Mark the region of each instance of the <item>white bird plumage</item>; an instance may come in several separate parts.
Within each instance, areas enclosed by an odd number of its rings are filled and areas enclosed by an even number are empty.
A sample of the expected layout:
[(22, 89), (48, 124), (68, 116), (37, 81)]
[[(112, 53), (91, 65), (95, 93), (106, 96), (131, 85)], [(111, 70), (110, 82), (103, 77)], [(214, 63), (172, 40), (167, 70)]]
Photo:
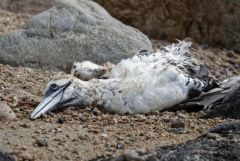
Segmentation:
[[(106, 109), (108, 111), (121, 114), (130, 113), (147, 113), (156, 110), (163, 110), (169, 108), (187, 100), (192, 91), (199, 93), (207, 88), (208, 82), (196, 77), (197, 73), (201, 70), (201, 66), (195, 63), (195, 59), (191, 56), (189, 48), (192, 44), (188, 42), (180, 41), (179, 43), (170, 45), (163, 48), (154, 53), (139, 53), (128, 59), (123, 60), (115, 66), (107, 73), (108, 79), (97, 79), (93, 78), (88, 81), (84, 81), (77, 79), (65, 79), (50, 82), (46, 89), (46, 92), (42, 101), (38, 107), (32, 112), (31, 117), (33, 119), (37, 118), (48, 111), (50, 111), (57, 108), (71, 106), (85, 106), (95, 104)], [(50, 88), (53, 86), (56, 87), (56, 90)], [(53, 101), (56, 98), (61, 100)], [(57, 95), (61, 94), (61, 98), (62, 99)], [(45, 101), (48, 98), (49, 101)]]
[(89, 80), (93, 78), (97, 78), (105, 73), (106, 73), (107, 69), (103, 66), (95, 64), (89, 61), (84, 61), (80, 63), (79, 62), (75, 62), (73, 65), (73, 67), (71, 71), (71, 74), (78, 78), (82, 80), (86, 80), (85, 81)]

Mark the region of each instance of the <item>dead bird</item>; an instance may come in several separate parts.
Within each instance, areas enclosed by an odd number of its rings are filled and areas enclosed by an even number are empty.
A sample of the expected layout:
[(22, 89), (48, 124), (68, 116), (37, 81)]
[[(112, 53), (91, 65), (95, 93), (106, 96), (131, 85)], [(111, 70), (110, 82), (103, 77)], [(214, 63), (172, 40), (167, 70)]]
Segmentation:
[(208, 74), (201, 64), (195, 63), (197, 62), (191, 54), (190, 49), (191, 43), (189, 42), (180, 41), (179, 43), (169, 45), (151, 54), (145, 53), (146, 54), (138, 53), (131, 58), (123, 60), (112, 68), (108, 73), (108, 79), (97, 79), (95, 78), (85, 81), (72, 77), (73, 78), (50, 81), (44, 91), (44, 95), (41, 102), (34, 111), (30, 115), (31, 119), (35, 119), (48, 112), (60, 108), (72, 106), (82, 106), (82, 107), (94, 105), (101, 107), (110, 112), (121, 114), (148, 113), (152, 111), (159, 110), (159, 111), (167, 109), (191, 98), (199, 95), (201, 92), (211, 88), (213, 84)]

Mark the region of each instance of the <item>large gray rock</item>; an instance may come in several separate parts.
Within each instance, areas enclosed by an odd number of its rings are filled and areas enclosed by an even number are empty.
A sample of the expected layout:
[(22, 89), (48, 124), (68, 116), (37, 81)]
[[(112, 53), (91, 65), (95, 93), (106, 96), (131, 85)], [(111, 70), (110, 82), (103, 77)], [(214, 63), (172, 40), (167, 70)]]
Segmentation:
[(110, 16), (101, 6), (94, 2), (89, 0), (65, 0), (59, 2), (54, 6), (52, 8), (37, 15), (31, 20), (25, 24), (23, 28), (19, 30), (11, 32), (0, 37), (0, 63), (15, 65), (21, 65), (31, 67), (55, 67), (59, 69), (67, 69), (75, 61), (90, 60), (97, 63), (102, 63), (108, 60), (114, 63), (120, 61), (120, 59), (129, 57), (141, 49), (145, 49), (152, 50), (151, 42), (149, 40), (146, 36), (136, 29), (125, 25), (119, 21)]
[(171, 40), (176, 39), (182, 39), (186, 37), (191, 37), (200, 42), (206, 42), (212, 45), (234, 49), (240, 51), (240, 0), (167, 0), (105, 0), (95, 0), (103, 6), (115, 17), (128, 24), (138, 28), (149, 36), (155, 38), (166, 39)]

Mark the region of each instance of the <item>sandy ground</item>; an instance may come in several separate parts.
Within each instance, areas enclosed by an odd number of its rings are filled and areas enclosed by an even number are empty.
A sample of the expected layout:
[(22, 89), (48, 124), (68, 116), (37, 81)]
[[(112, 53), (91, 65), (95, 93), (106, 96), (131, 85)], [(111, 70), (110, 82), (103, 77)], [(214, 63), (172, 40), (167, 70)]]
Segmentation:
[[(20, 67), (13, 67), (6, 65), (0, 65), (0, 100), (4, 101), (11, 106), (17, 116), (17, 120), (6, 122), (1, 122), (0, 129), (0, 145), (1, 149), (7, 150), (19, 160), (83, 160), (88, 160), (97, 156), (104, 155), (115, 155), (120, 153), (127, 149), (145, 148), (152, 149), (156, 146), (167, 145), (174, 143), (178, 143), (195, 138), (201, 134), (205, 133), (209, 128), (220, 123), (225, 122), (230, 119), (217, 118), (213, 119), (201, 119), (202, 112), (188, 113), (184, 111), (157, 113), (156, 112), (146, 115), (121, 116), (107, 113), (103, 113), (97, 109), (85, 108), (87, 109), (74, 108), (70, 108), (63, 111), (60, 111), (52, 116), (48, 115), (40, 119), (33, 121), (29, 120), (29, 114), (36, 106), (41, 98), (41, 92), (49, 80), (64, 77), (66, 73), (55, 71), (45, 71)], [(240, 64), (240, 55), (237, 54), (230, 50), (210, 48), (205, 44), (199, 45), (194, 43), (194, 47), (198, 53), (197, 57), (209, 65), (213, 75), (219, 79), (223, 79), (227, 77), (239, 74)], [(6, 25), (0, 24), (0, 33), (4, 33), (17, 28), (23, 24), (27, 19), (26, 15), (12, 13), (1, 11), (1, 22), (6, 21)], [(156, 46), (163, 42), (154, 40)], [(7, 19), (13, 19), (17, 21), (11, 21)], [(15, 24), (14, 22), (20, 22)]]

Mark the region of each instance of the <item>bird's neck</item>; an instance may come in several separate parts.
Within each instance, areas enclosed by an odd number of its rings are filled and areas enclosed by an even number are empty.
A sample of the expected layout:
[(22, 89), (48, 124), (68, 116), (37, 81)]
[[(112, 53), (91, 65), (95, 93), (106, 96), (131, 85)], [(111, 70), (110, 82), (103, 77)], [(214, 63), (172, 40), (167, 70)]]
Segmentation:
[(114, 95), (114, 84), (118, 81), (115, 79), (103, 79), (105, 80), (98, 79), (94, 79), (92, 80), (87, 82), (88, 84), (88, 88), (86, 90), (88, 94), (88, 99), (86, 99), (86, 105), (93, 106), (97, 105), (101, 107), (103, 107), (105, 103), (106, 100), (105, 99), (110, 97)]

